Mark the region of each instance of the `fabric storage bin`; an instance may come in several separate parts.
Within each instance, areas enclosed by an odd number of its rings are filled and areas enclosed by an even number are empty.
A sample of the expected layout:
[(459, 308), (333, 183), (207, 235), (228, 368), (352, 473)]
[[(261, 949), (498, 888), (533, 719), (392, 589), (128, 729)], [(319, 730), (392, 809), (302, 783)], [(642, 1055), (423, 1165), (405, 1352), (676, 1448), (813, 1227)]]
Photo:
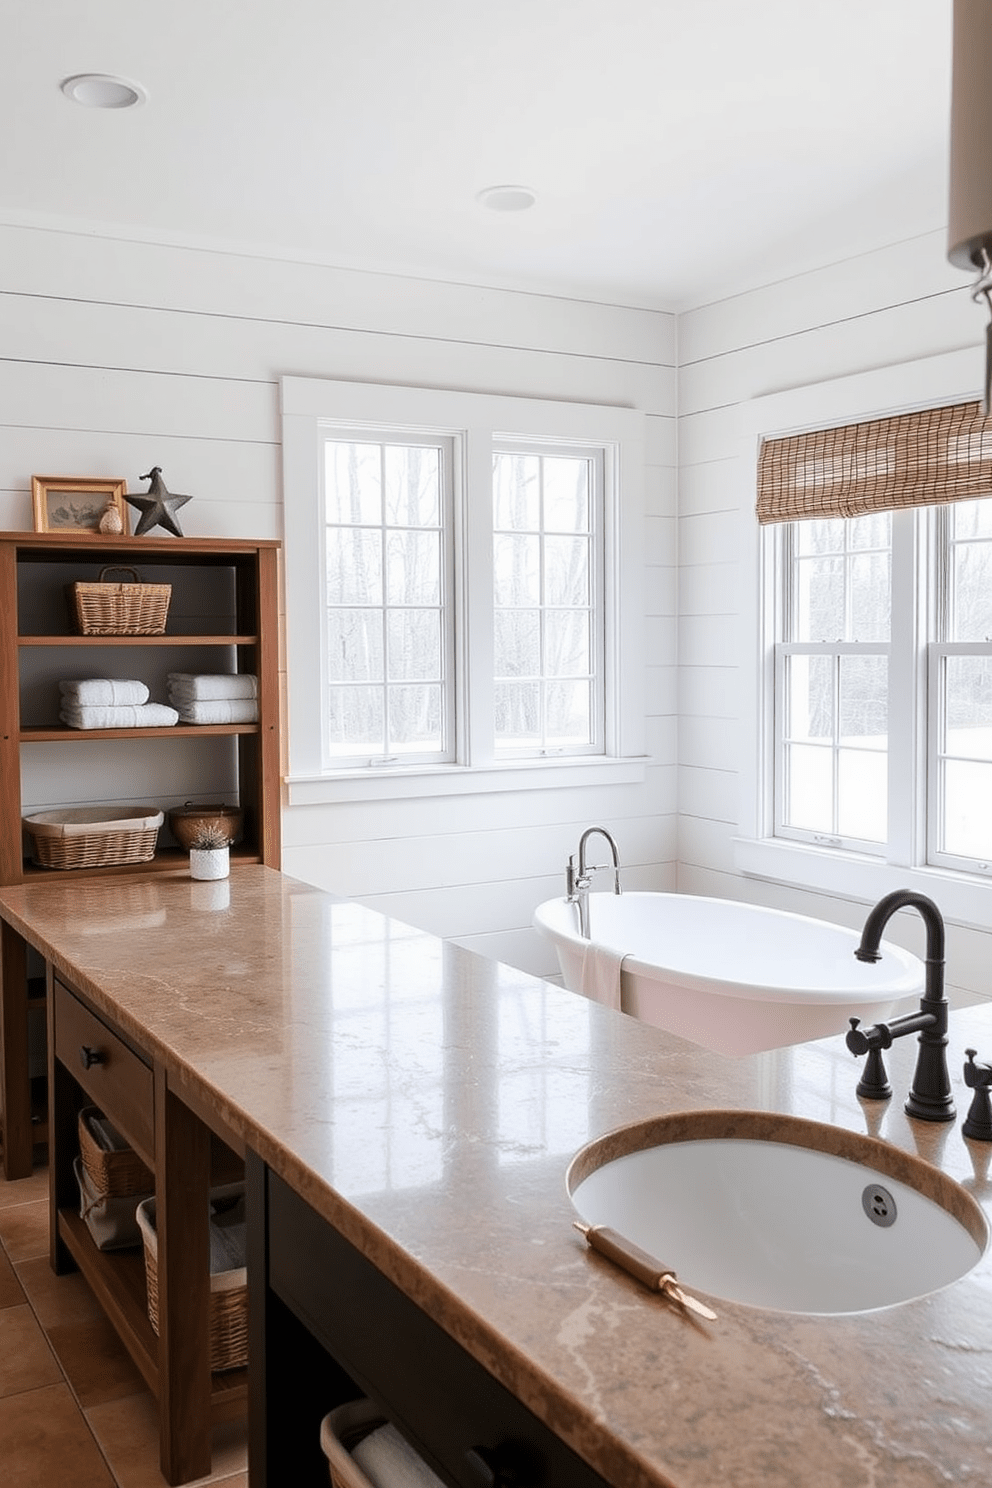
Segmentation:
[(331, 1488), (446, 1488), (442, 1481), (386, 1419), (377, 1405), (367, 1397), (338, 1406), (323, 1419), (320, 1430), (321, 1447), (328, 1461)]
[[(236, 1184), (219, 1186), (210, 1191), (210, 1316), (209, 1321), (210, 1367), (213, 1372), (246, 1366), (248, 1357), (247, 1276), (245, 1261), (244, 1182)], [(159, 1330), (158, 1286), (158, 1250), (156, 1224), (156, 1200), (153, 1196), (139, 1203), (136, 1216), (144, 1249), (149, 1319), (156, 1334)]]
[(80, 1194), (80, 1216), (86, 1225), (97, 1249), (107, 1251), (133, 1248), (141, 1244), (141, 1235), (136, 1216), (139, 1199), (136, 1195), (114, 1196), (99, 1193), (93, 1186), (80, 1159), (74, 1158), (73, 1166)]
[(154, 1179), (152, 1173), (97, 1107), (83, 1107), (78, 1117), (79, 1157), (73, 1162), (80, 1193), (80, 1214), (99, 1250), (121, 1249), (141, 1245), (141, 1236), (136, 1217), (137, 1205), (154, 1192)]

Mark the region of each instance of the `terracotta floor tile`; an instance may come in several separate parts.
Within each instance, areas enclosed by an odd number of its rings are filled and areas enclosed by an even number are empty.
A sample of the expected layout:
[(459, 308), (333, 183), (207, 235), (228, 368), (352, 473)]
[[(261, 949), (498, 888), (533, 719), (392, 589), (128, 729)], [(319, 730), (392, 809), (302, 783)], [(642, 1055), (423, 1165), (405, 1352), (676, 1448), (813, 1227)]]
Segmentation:
[(19, 1262), (14, 1269), (18, 1280), (41, 1324), (46, 1330), (57, 1325), (103, 1317), (103, 1313), (83, 1275), (77, 1271), (57, 1276), (52, 1270), (47, 1255)]
[(48, 1204), (46, 1199), (36, 1199), (0, 1208), (0, 1238), (11, 1262), (16, 1262), (38, 1256), (48, 1256), (49, 1234)]
[(0, 1458), (4, 1488), (52, 1488), (61, 1484), (73, 1488), (115, 1488), (110, 1472), (66, 1385), (59, 1384), (0, 1400)]
[(48, 1199), (48, 1168), (42, 1165), (37, 1167), (30, 1176), (22, 1179), (7, 1181), (0, 1172), (0, 1208), (23, 1203), (37, 1199)]
[(143, 1378), (131, 1360), (108, 1320), (102, 1316), (53, 1325), (46, 1328), (48, 1341), (82, 1409), (142, 1392), (146, 1389)]
[(0, 1309), (23, 1305), (26, 1299), (22, 1287), (14, 1270), (6, 1255), (5, 1251), (0, 1246)]
[(9, 1397), (61, 1381), (60, 1370), (30, 1307), (26, 1305), (0, 1310), (0, 1397)]
[[(118, 1488), (164, 1488), (158, 1465), (158, 1429), (155, 1402), (147, 1391), (139, 1395), (86, 1409), (85, 1416), (110, 1465)], [(242, 1473), (247, 1477), (247, 1422), (241, 1421), (218, 1426), (213, 1432), (213, 1471), (209, 1477), (195, 1480), (198, 1484), (225, 1484), (227, 1488), (240, 1488), (239, 1478)]]

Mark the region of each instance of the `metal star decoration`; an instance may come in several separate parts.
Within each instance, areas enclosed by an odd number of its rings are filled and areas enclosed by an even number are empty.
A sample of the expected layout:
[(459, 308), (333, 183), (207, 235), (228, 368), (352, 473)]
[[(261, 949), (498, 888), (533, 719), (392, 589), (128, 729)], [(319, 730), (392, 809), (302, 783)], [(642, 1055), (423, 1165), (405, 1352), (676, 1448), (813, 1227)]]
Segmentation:
[(178, 495), (170, 493), (161, 477), (161, 467), (155, 466), (150, 472), (138, 478), (151, 481), (148, 490), (144, 495), (125, 495), (126, 502), (142, 513), (134, 532), (134, 536), (139, 536), (156, 526), (161, 526), (179, 537), (183, 536), (176, 514), (177, 509), (192, 499), (191, 495)]

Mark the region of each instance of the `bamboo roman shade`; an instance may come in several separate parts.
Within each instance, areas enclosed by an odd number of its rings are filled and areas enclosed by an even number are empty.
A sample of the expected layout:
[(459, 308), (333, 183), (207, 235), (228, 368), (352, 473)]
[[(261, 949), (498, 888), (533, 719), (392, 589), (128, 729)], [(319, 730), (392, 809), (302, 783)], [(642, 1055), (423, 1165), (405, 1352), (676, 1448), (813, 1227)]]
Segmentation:
[(992, 420), (984, 418), (977, 402), (918, 411), (870, 421), (763, 441), (759, 456), (757, 514), (760, 523), (860, 515), (871, 512), (992, 496)]

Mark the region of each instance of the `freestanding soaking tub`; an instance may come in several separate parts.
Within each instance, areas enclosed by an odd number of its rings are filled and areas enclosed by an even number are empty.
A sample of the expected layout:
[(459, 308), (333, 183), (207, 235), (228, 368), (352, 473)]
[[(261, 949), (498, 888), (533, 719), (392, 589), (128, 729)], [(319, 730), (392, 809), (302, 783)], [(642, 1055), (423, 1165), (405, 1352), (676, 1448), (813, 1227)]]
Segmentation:
[(636, 892), (589, 894), (590, 940), (580, 936), (577, 906), (564, 898), (543, 902), (534, 913), (533, 926), (554, 943), (566, 988), (592, 997), (600, 994), (602, 983), (590, 984), (590, 966), (595, 962), (599, 978), (612, 952), (619, 963), (619, 1008), (625, 1012), (722, 1054), (744, 1054), (803, 1042), (846, 1031), (852, 1016), (870, 1023), (908, 1009), (922, 995), (925, 968), (916, 956), (885, 940), (880, 962), (866, 965), (853, 956), (860, 934), (827, 922), (734, 901), (686, 895)]

